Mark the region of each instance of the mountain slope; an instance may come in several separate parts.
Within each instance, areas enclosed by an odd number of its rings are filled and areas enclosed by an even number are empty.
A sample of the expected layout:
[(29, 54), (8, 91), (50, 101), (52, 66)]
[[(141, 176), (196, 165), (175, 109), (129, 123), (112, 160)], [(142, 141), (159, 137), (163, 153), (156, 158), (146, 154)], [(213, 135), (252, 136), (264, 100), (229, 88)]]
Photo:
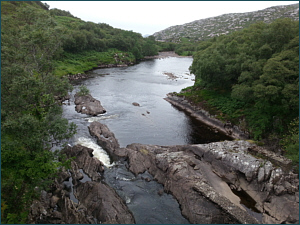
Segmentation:
[(186, 24), (173, 26), (161, 31), (157, 32), (153, 34), (156, 40), (161, 41), (168, 41), (177, 42), (184, 37), (194, 41), (199, 41), (208, 39), (212, 37), (230, 33), (247, 27), (252, 24), (261, 21), (269, 23), (277, 19), (286, 17), (295, 20), (299, 20), (299, 4), (294, 4), (292, 5), (271, 7), (266, 9), (252, 12), (244, 13), (239, 13), (225, 14), (220, 16), (203, 19), (194, 21)]

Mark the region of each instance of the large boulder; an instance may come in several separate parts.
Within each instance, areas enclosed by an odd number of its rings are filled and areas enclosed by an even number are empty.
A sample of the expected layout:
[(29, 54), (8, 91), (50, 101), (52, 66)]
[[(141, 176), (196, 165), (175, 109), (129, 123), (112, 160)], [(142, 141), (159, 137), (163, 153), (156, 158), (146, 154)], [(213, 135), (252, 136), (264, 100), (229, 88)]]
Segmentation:
[(97, 143), (105, 150), (106, 150), (109, 155), (112, 159), (116, 160), (118, 155), (116, 152), (118, 151), (120, 147), (117, 139), (115, 138), (114, 133), (112, 133), (106, 125), (101, 123), (97, 121), (93, 121), (88, 128), (91, 136), (95, 137), (97, 139)]
[(75, 110), (79, 113), (95, 116), (99, 114), (102, 114), (106, 112), (106, 111), (102, 106), (100, 101), (93, 98), (90, 94), (82, 96), (77, 94), (75, 94)]

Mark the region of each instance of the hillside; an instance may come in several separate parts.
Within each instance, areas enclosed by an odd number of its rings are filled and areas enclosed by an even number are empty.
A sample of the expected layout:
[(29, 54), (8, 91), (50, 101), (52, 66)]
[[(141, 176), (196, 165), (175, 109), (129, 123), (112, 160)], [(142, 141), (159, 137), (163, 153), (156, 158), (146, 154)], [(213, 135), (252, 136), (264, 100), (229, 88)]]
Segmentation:
[(161, 31), (157, 32), (153, 34), (156, 40), (161, 41), (168, 41), (177, 42), (184, 37), (194, 41), (199, 41), (206, 40), (212, 37), (218, 36), (224, 34), (228, 34), (241, 29), (248, 27), (253, 24), (259, 21), (263, 21), (267, 23), (270, 23), (275, 20), (281, 18), (290, 18), (294, 20), (299, 20), (299, 4), (294, 4), (292, 5), (271, 7), (266, 9), (252, 12), (242, 13), (238, 13), (226, 14), (215, 17), (208, 18), (194, 21), (186, 24), (173, 26)]
[(1, 8), (1, 224), (26, 224), (32, 201), (41, 194), (36, 191), (48, 189), (59, 169), (69, 165), (69, 161), (64, 158), (59, 151), (55, 151), (58, 145), (63, 146), (69, 138), (76, 134), (76, 125), (63, 118), (62, 114), (61, 101), (73, 89), (66, 75), (82, 73), (95, 67), (111, 65), (115, 66), (133, 63), (147, 55), (156, 55), (156, 50), (154, 38), (143, 38), (140, 34), (111, 27), (107, 24), (87, 22), (73, 16), (67, 11), (56, 9), (48, 10), (48, 5), (39, 2), (1, 1)]

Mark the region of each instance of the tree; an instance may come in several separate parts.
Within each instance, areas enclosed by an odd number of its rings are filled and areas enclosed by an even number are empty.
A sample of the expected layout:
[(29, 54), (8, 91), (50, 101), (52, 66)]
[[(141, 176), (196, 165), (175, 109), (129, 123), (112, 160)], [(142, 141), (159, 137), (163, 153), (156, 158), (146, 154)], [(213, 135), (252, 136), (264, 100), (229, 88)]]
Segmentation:
[(46, 11), (28, 5), (18, 9), (14, 14), (1, 17), (1, 104), (1, 177), (2, 223), (25, 223), (30, 204), (34, 197), (38, 196), (37, 188), (40, 190), (47, 187), (56, 173), (66, 162), (58, 162), (59, 153), (51, 147), (72, 136), (75, 132), (75, 126), (62, 117), (62, 110), (56, 100), (67, 94), (71, 87), (67, 80), (56, 77), (52, 74), (53, 68), (52, 60), (55, 55), (59, 53), (61, 49), (60, 32), (55, 23)]
[(197, 48), (197, 52), (194, 56), (194, 60), (190, 71), (194, 73), (196, 78), (195, 87), (231, 92), (231, 98), (245, 104), (243, 110), (245, 113), (247, 124), (252, 136), (256, 139), (265, 138), (272, 134), (281, 136), (288, 129), (287, 126), (299, 113), (299, 34), (299, 22), (285, 18), (277, 20), (271, 24), (266, 24), (262, 22), (253, 25), (246, 29), (212, 39), (206, 42), (201, 42)]

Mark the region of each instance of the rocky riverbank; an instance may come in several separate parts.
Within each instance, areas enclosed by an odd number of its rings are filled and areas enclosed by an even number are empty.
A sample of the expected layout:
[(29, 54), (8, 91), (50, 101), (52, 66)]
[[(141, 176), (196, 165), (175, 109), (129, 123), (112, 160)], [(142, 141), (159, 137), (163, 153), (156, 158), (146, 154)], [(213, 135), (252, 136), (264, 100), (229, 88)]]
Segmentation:
[[(114, 159), (125, 158), (128, 162), (130, 171), (137, 175), (146, 171), (150, 173), (158, 182), (164, 185), (164, 191), (173, 194), (181, 206), (182, 214), (192, 223), (299, 223), (299, 182), (298, 175), (291, 172), (287, 166), (289, 160), (281, 158), (279, 160), (268, 154), (259, 157), (251, 154), (258, 151), (257, 146), (246, 141), (229, 141), (206, 144), (175, 146), (165, 146), (134, 144), (129, 145), (125, 148), (120, 148), (117, 141), (105, 125), (94, 121), (89, 128), (90, 134), (97, 138), (98, 142)], [(242, 199), (233, 192), (246, 193), (253, 200), (256, 214), (248, 210), (241, 204)]]
[[(192, 223), (223, 223), (240, 224), (245, 223), (249, 224), (262, 223), (266, 224), (295, 223), (299, 223), (299, 182), (298, 175), (291, 172), (288, 166), (288, 161), (283, 158), (279, 159), (268, 154), (254, 144), (243, 140), (218, 142), (206, 144), (167, 146), (131, 144), (124, 148), (120, 148), (117, 140), (107, 126), (98, 122), (92, 122), (89, 129), (90, 134), (96, 138), (99, 145), (109, 153), (112, 161), (117, 161), (121, 159), (127, 161), (129, 170), (136, 175), (147, 172), (153, 176), (155, 180), (163, 185), (164, 192), (172, 194), (177, 200), (180, 205), (182, 215)], [(35, 201), (31, 208), (30, 221), (34, 223), (135, 223), (134, 218), (124, 202), (113, 189), (104, 182), (103, 177), (104, 165), (97, 159), (93, 157), (93, 150), (76, 144), (76, 146), (68, 147), (63, 150), (68, 158), (72, 158), (71, 169), (60, 173), (53, 184), (51, 190), (47, 192), (43, 191), (41, 201)], [(245, 202), (242, 195), (246, 195), (253, 201), (252, 206), (245, 207)]]
[(30, 223), (56, 224), (97, 224), (101, 223), (116, 224), (131, 224), (135, 223), (134, 218), (124, 202), (112, 188), (102, 181), (104, 168), (103, 164), (97, 159), (93, 157), (93, 150), (79, 145), (65, 148), (64, 152), (68, 158), (72, 158), (70, 170), (60, 172), (48, 192), (42, 191), (41, 199), (34, 201), (30, 211), (29, 220)]
[(198, 120), (213, 128), (219, 132), (221, 132), (225, 134), (233, 139), (245, 139), (249, 138), (249, 135), (238, 128), (240, 127), (235, 126), (228, 122), (224, 123), (219, 120), (218, 120), (211, 115), (206, 111), (201, 108), (194, 106), (183, 97), (178, 96), (175, 94), (169, 93), (166, 98), (163, 98), (174, 106), (186, 112), (190, 113), (190, 115), (194, 117)]

